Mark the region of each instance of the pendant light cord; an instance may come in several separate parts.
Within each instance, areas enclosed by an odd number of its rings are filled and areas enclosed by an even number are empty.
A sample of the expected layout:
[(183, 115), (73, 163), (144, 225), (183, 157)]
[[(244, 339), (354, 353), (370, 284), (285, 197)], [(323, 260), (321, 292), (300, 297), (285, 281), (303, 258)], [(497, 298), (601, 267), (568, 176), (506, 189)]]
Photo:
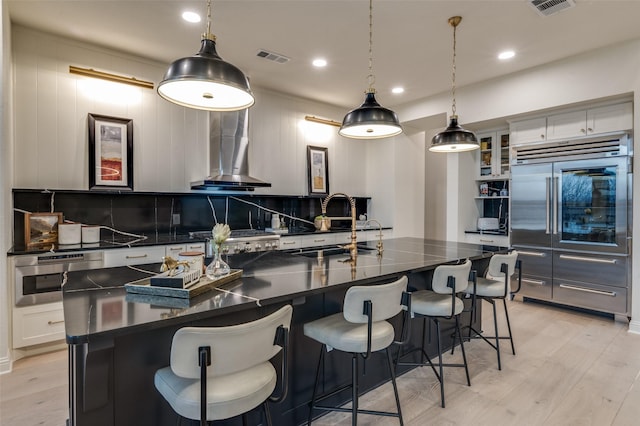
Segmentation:
[(211, 32), (211, 0), (207, 0), (207, 23), (206, 32), (207, 33), (203, 34), (203, 38), (215, 41), (216, 39), (215, 34), (214, 36)]
[(367, 93), (375, 93), (375, 90), (373, 86), (375, 82), (375, 77), (373, 73), (373, 47), (372, 49), (373, 43), (373, 0), (370, 0), (369, 3), (369, 75), (367, 76), (369, 87)]
[(456, 83), (455, 85), (456, 79), (456, 29), (459, 22), (454, 22), (450, 24), (453, 26), (453, 49), (452, 72), (452, 116), (455, 117), (457, 116), (456, 111), (456, 97), (455, 99), (456, 91)]

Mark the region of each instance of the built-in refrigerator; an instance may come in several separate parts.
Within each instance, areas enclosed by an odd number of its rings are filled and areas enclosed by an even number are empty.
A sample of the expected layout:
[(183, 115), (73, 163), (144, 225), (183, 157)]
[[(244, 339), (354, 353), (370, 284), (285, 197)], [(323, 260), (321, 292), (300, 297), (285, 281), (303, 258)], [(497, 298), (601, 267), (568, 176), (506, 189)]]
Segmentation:
[(620, 134), (605, 138), (579, 140), (532, 145), (515, 146), (512, 153), (511, 212), (511, 235), (513, 248), (519, 251), (523, 265), (522, 296), (624, 316), (630, 315), (630, 282), (632, 145), (630, 134)]

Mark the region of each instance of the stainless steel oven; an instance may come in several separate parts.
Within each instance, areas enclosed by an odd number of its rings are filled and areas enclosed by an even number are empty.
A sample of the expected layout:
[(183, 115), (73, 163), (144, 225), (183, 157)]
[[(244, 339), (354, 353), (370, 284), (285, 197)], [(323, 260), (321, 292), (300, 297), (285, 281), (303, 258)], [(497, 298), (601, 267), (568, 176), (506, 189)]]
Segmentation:
[(76, 271), (103, 268), (103, 251), (88, 251), (84, 252), (52, 253), (33, 255), (17, 256), (14, 263), (15, 273), (15, 306), (27, 306), (54, 302), (62, 300), (62, 286), (66, 280), (66, 271)]

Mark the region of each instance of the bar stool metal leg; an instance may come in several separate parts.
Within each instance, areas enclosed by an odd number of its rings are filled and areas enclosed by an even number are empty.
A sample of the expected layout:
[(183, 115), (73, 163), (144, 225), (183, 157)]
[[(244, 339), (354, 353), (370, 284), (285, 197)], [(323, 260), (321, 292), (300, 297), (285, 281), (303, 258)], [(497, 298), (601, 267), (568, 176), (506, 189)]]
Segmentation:
[(324, 356), (325, 348), (325, 344), (321, 345), (319, 358), (316, 371), (316, 375), (313, 388), (312, 395), (312, 400), (311, 398), (309, 413), (307, 425), (311, 426), (313, 415), (314, 405), (317, 394), (317, 387), (319, 380), (321, 367)]
[(358, 354), (354, 353), (352, 356), (352, 426), (357, 426), (358, 402), (358, 366)]
[(513, 355), (517, 354), (516, 353), (511, 330), (509, 316), (507, 306), (506, 299), (503, 299), (504, 308), (505, 312), (505, 315), (507, 323), (509, 335), (509, 341), (510, 339)]

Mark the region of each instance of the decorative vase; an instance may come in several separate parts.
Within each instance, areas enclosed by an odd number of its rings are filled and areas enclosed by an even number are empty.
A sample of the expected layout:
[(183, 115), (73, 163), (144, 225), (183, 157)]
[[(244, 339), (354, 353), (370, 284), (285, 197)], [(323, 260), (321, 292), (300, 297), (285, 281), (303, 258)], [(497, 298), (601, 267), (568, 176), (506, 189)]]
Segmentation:
[(207, 277), (212, 280), (217, 279), (230, 273), (230, 268), (228, 264), (223, 260), (221, 254), (220, 245), (214, 243), (214, 254), (212, 262), (208, 265), (205, 272)]

